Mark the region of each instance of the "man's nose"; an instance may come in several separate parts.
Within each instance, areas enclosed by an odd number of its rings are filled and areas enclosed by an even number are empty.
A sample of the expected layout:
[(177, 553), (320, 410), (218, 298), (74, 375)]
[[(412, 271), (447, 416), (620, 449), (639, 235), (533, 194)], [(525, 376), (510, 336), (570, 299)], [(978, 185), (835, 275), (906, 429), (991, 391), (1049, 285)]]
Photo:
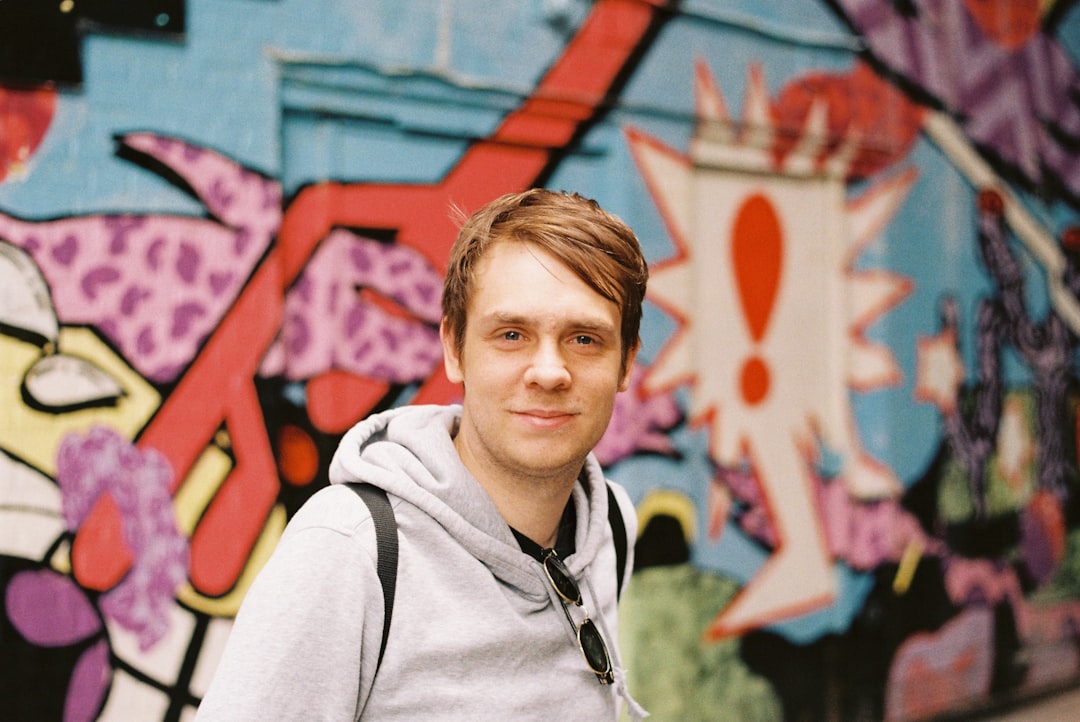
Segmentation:
[(545, 340), (537, 344), (525, 374), (525, 382), (530, 385), (536, 385), (546, 389), (556, 389), (569, 385), (571, 377), (566, 358), (558, 342)]

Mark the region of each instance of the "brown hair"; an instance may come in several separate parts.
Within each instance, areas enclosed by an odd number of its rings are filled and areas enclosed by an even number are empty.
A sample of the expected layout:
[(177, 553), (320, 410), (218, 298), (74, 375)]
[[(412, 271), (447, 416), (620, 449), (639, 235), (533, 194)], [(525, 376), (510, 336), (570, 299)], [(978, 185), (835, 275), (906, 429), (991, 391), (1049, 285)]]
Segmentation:
[(499, 197), (464, 220), (450, 253), (442, 300), (443, 316), (460, 354), (462, 348), (466, 323), (466, 312), (473, 286), (476, 265), (488, 247), (497, 242), (512, 241), (533, 243), (555, 256), (602, 297), (616, 304), (620, 308), (623, 372), (630, 351), (637, 345), (648, 271), (637, 237), (622, 220), (600, 208), (597, 202), (575, 193), (566, 193), (537, 188)]

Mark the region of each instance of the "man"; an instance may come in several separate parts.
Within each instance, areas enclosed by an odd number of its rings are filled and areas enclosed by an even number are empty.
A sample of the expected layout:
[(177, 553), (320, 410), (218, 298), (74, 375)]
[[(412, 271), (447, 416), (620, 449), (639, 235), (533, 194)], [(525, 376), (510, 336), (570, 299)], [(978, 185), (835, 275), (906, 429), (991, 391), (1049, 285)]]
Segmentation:
[[(497, 199), (465, 221), (452, 250), (444, 289), (441, 331), (447, 376), (465, 387), (462, 406), (405, 406), (366, 418), (346, 434), (330, 466), (331, 486), (316, 493), (297, 513), (246, 598), (198, 718), (208, 720), (615, 719), (623, 702), (635, 718), (644, 713), (629, 696), (617, 646), (617, 561), (608, 506), (608, 485), (591, 450), (607, 428), (617, 392), (626, 389), (639, 342), (638, 331), (648, 270), (635, 235), (624, 223), (581, 196), (536, 189)], [(372, 516), (348, 482), (365, 482), (386, 490), (396, 517), (399, 549), (396, 591), (385, 654), (379, 662), (384, 613)], [(632, 550), (637, 527), (632, 505), (622, 488), (613, 487)]]

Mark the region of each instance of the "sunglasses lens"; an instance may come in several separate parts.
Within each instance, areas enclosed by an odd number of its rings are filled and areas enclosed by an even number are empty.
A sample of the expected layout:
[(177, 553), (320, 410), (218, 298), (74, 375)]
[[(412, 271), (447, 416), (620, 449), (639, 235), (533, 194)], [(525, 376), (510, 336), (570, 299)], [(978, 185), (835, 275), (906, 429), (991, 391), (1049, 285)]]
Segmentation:
[(559, 558), (553, 555), (548, 555), (543, 562), (548, 578), (559, 595), (569, 604), (581, 605), (581, 595), (579, 587)]
[(578, 637), (582, 652), (589, 667), (598, 675), (610, 675), (610, 660), (606, 646), (600, 634), (591, 619), (587, 619), (579, 628)]

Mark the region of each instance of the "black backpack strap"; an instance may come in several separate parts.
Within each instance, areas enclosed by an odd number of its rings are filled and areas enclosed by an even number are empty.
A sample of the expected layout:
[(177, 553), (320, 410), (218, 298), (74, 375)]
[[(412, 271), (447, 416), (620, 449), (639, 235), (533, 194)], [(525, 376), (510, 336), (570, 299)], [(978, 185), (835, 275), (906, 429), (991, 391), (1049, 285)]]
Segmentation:
[(384, 490), (367, 483), (351, 483), (347, 485), (357, 493), (367, 506), (374, 524), (377, 544), (377, 572), (382, 588), (384, 603), (384, 619), (381, 643), (377, 665), (381, 665), (381, 661), (386, 648), (392, 615), (396, 585), (398, 553), (397, 526), (393, 510)]
[(612, 530), (616, 554), (617, 588), (617, 598), (621, 596), (624, 578), (628, 547), (627, 533), (622, 513), (612, 488), (610, 484), (606, 484), (608, 499), (608, 511), (609, 523)]

